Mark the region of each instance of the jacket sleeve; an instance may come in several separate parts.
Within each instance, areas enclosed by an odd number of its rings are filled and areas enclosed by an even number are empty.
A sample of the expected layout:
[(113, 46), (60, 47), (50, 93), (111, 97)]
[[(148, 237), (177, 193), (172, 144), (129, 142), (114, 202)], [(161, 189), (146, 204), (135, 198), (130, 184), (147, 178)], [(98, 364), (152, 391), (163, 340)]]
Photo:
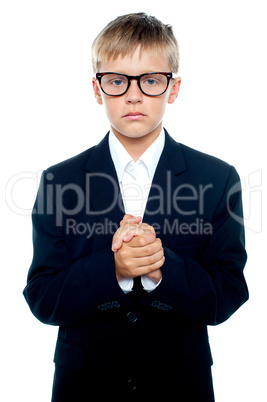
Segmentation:
[[(204, 250), (202, 259), (198, 262), (188, 254), (164, 247), (165, 262), (162, 268), (162, 282), (144, 302), (159, 306), (161, 301), (169, 306), (171, 312), (175, 312), (185, 319), (204, 325), (217, 325), (228, 319), (248, 298), (248, 291), (243, 272), (247, 257), (245, 247), (242, 204), (240, 180), (235, 169), (231, 167), (227, 183), (222, 197), (214, 213), (212, 226), (213, 232)], [(152, 304), (156, 298), (157, 302)]]
[(92, 253), (74, 261), (69, 254), (65, 239), (64, 227), (55, 225), (55, 214), (50, 213), (51, 197), (46, 184), (45, 174), (43, 174), (32, 215), (33, 229), (33, 243), (34, 251), (33, 260), (28, 274), (27, 285), (23, 292), (25, 298), (33, 314), (42, 322), (53, 325), (69, 325), (77, 323), (87, 318), (91, 314), (99, 313), (104, 304), (108, 302), (111, 308), (117, 309), (124, 303), (128, 304), (128, 300), (118, 285), (115, 274), (114, 255), (110, 247)]

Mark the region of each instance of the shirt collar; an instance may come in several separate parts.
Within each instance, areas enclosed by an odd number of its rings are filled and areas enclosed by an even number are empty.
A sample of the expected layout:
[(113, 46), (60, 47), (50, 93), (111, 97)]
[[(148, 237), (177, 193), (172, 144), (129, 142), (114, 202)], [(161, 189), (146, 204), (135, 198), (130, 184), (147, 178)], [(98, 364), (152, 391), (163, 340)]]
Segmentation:
[(143, 162), (147, 168), (149, 175), (151, 181), (152, 181), (154, 174), (164, 147), (165, 141), (165, 133), (163, 129), (162, 129), (161, 133), (145, 152), (141, 156), (135, 163), (132, 158), (115, 135), (112, 130), (109, 133), (109, 147), (111, 155), (117, 174), (119, 182), (121, 182), (124, 171), (128, 163), (132, 161), (136, 164), (139, 160)]
[(125, 168), (129, 162), (133, 161), (132, 157), (129, 154), (115, 135), (112, 130), (109, 133), (109, 147), (112, 159), (117, 173), (119, 183), (120, 181), (121, 183), (122, 178)]
[(145, 152), (143, 153), (139, 159), (141, 161), (145, 164), (148, 170), (149, 176), (151, 180), (152, 181), (156, 169), (165, 144), (165, 133), (163, 129), (162, 129), (161, 133)]

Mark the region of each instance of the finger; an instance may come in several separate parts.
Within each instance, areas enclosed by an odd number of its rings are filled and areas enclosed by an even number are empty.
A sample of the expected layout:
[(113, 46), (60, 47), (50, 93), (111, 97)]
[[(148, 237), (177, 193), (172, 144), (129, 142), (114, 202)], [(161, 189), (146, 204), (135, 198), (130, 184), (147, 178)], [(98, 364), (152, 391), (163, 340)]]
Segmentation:
[(127, 222), (128, 219), (134, 218), (134, 216), (129, 214), (125, 214), (123, 218), (120, 222), (120, 227), (123, 223)]
[[(160, 239), (156, 239), (153, 243), (150, 243), (144, 246), (138, 247), (133, 247), (132, 245), (132, 256), (135, 258), (151, 256), (155, 254), (156, 253), (161, 252), (163, 256), (164, 252), (164, 250), (163, 250), (161, 241)], [(128, 244), (128, 246), (131, 246), (131, 244)], [(137, 244), (139, 243), (137, 242), (136, 242)]]
[[(121, 247), (123, 241), (127, 242), (131, 241), (134, 236), (140, 235), (146, 233), (153, 233), (155, 236), (155, 231), (153, 227), (145, 223), (141, 223), (137, 224), (125, 222), (122, 221), (120, 228), (117, 231), (114, 235), (113, 240), (112, 247), (112, 251), (115, 252)], [(138, 220), (142, 218), (140, 217), (135, 217), (137, 218), (132, 218)], [(130, 215), (125, 215), (125, 217), (128, 216), (132, 216)]]
[(120, 222), (120, 226), (122, 226), (122, 224), (127, 223), (136, 223), (136, 224), (141, 222), (142, 218), (143, 217), (138, 216), (136, 217), (132, 216), (134, 215), (126, 214)]
[(160, 260), (161, 260), (164, 255), (164, 252), (162, 248), (161, 249), (154, 253), (148, 256), (142, 256), (136, 257), (136, 261), (139, 267), (148, 266), (149, 266)]
[(134, 231), (130, 231), (129, 233), (128, 231), (122, 239), (123, 242), (130, 242), (133, 238), (134, 237), (137, 235), (136, 231), (132, 232)]
[(127, 236), (129, 232), (130, 233), (134, 232), (136, 236), (144, 233), (151, 233), (155, 234), (155, 231), (153, 227), (147, 224), (143, 223), (137, 224), (129, 223), (125, 223), (121, 226), (120, 230), (115, 233), (114, 238), (115, 239), (117, 240), (120, 236), (121, 237), (123, 238), (124, 234), (124, 232)]
[(137, 276), (146, 275), (157, 270), (162, 267), (165, 261), (165, 257), (163, 255), (160, 259), (151, 264), (143, 266), (139, 266), (136, 270)]
[(118, 231), (114, 234), (112, 246), (112, 251), (117, 251), (121, 246), (123, 241), (127, 242), (128, 241), (129, 241), (135, 236), (145, 233), (143, 228), (141, 226), (137, 225), (132, 225), (128, 224), (124, 226), (123, 226), (117, 230)]
[(145, 223), (141, 223), (138, 225), (144, 229), (144, 231), (154, 233), (155, 235), (155, 231), (154, 227), (149, 225)]
[(115, 233), (113, 237), (116, 239), (120, 237), (123, 237), (128, 231), (132, 231), (136, 230), (137, 226), (138, 227), (140, 226), (136, 224), (127, 223), (123, 223), (118, 229)]
[(137, 217), (133, 217), (127, 218), (126, 222), (131, 223), (135, 223), (137, 224), (141, 222), (142, 221), (142, 217), (138, 216)]
[(156, 235), (153, 233), (149, 231), (150, 232), (143, 232), (143, 233), (136, 236), (127, 244), (132, 247), (137, 247), (137, 248), (146, 246), (147, 245), (155, 242), (156, 238)]

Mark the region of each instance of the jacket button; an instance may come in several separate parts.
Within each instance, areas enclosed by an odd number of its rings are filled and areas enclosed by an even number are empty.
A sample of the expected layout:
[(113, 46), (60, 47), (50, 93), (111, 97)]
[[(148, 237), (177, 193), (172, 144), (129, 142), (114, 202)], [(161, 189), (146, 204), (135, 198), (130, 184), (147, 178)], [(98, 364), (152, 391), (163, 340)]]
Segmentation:
[(136, 314), (133, 312), (129, 312), (127, 315), (128, 320), (132, 323), (136, 322), (138, 318)]

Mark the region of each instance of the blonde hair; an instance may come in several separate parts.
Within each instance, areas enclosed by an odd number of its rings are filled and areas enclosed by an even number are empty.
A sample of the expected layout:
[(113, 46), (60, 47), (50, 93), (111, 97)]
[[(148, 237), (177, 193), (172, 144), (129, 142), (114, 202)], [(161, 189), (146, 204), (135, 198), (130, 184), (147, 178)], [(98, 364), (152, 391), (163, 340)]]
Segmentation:
[(119, 56), (124, 57), (133, 53), (139, 44), (140, 46), (140, 57), (144, 49), (154, 49), (163, 51), (168, 60), (169, 66), (172, 73), (178, 73), (179, 67), (179, 50), (178, 43), (174, 35), (172, 27), (164, 24), (154, 17), (143, 13), (134, 13), (118, 17), (107, 25), (99, 34), (94, 41), (92, 47), (92, 61), (94, 73), (99, 72), (100, 63), (103, 61), (115, 60)]

